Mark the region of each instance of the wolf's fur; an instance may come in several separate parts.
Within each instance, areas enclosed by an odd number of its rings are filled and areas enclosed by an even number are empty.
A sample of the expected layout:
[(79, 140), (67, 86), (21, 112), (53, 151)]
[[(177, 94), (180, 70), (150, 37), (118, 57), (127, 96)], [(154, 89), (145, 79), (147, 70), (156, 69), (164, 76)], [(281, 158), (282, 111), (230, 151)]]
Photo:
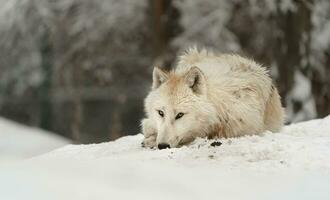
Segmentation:
[[(284, 113), (280, 101), (280, 97), (269, 76), (267, 70), (255, 62), (237, 55), (229, 55), (225, 54), (219, 55), (209, 52), (205, 50), (199, 51), (194, 47), (179, 57), (177, 68), (170, 72), (166, 72), (154, 67), (152, 89), (145, 100), (145, 109), (147, 117), (142, 120), (142, 130), (145, 136), (144, 145), (147, 147), (154, 147), (161, 143), (165, 143), (170, 145), (170, 147), (176, 147), (188, 143), (198, 137), (236, 137), (246, 135), (259, 134), (267, 130), (275, 132), (282, 128)], [(175, 118), (179, 112), (184, 113), (182, 117), (176, 120)], [(164, 117), (160, 116), (159, 110), (164, 113)]]

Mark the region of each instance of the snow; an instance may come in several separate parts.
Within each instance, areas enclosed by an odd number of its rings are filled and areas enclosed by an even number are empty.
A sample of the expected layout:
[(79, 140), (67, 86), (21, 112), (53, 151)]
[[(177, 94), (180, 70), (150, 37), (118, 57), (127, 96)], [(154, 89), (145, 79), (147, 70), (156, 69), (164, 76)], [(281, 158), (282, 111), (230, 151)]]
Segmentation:
[[(286, 101), (287, 101), (287, 109), (286, 107), (287, 118), (291, 119), (292, 123), (293, 122), (303, 121), (305, 119), (312, 119), (316, 117), (317, 113), (315, 103), (315, 101), (312, 95), (312, 88), (311, 81), (299, 71), (296, 71), (294, 75), (294, 81), (295, 83), (293, 88), (289, 94)], [(299, 102), (302, 104), (302, 108), (298, 111), (294, 111), (293, 108), (293, 104), (290, 102)]]
[(311, 65), (316, 72), (321, 75), (323, 81), (327, 80), (327, 72), (326, 67), (322, 67), (327, 65), (327, 53), (324, 52), (329, 51), (330, 43), (330, 16), (329, 12), (330, 6), (330, 2), (327, 0), (320, 0), (315, 4), (313, 6), (313, 10), (311, 18), (312, 26), (313, 28), (311, 32), (311, 52), (314, 53), (310, 57)]
[(222, 145), (215, 147), (210, 146), (213, 140), (198, 139), (190, 145), (180, 148), (160, 150), (144, 149), (140, 145), (143, 138), (141, 134), (124, 137), (113, 142), (85, 145), (69, 145), (46, 154), (30, 159), (10, 164), (0, 165), (0, 188), (2, 188), (0, 199), (12, 200), (21, 199), (41, 200), (48, 199), (126, 199), (236, 199), (330, 199), (330, 115), (326, 118), (286, 126), (280, 133), (273, 133), (267, 132), (260, 136), (251, 136), (228, 139), (221, 139)]
[[(54, 67), (52, 76), (56, 76), (58, 70), (63, 70), (69, 68), (71, 56), (78, 52), (78, 54), (82, 54), (87, 49), (89, 54), (100, 56), (92, 63), (89, 57), (96, 57), (91, 55), (86, 59), (80, 59), (78, 65), (85, 69), (88, 68), (93, 68), (95, 72), (102, 66), (106, 66), (104, 71), (112, 72), (112, 67), (117, 59), (126, 60), (134, 59), (134, 63), (145, 62), (136, 52), (142, 52), (139, 46), (141, 42), (139, 38), (142, 32), (146, 32), (148, 28), (145, 26), (147, 18), (146, 10), (148, 7), (148, 1), (144, 0), (140, 1), (122, 0), (123, 1), (109, 0), (99, 0), (95, 1), (85, 0), (47, 0), (43, 1), (25, 0), (0, 0), (0, 48), (3, 56), (0, 60), (0, 66), (1, 70), (0, 79), (0, 86), (9, 90), (10, 94), (17, 96), (23, 96), (27, 90), (34, 88), (38, 88), (42, 83), (45, 73), (41, 66), (42, 64), (42, 59), (48, 59), (40, 49), (48, 43), (52, 46), (52, 52), (50, 56), (50, 66)], [(107, 81), (111, 81), (112, 76), (102, 74), (100, 77)], [(106, 49), (107, 53), (97, 53), (101, 43), (103, 49)], [(103, 42), (110, 40), (111, 37), (111, 46)], [(99, 72), (93, 76), (99, 75)]]
[(312, 44), (313, 48), (315, 51), (326, 50), (329, 48), (330, 44), (330, 25), (329, 18), (330, 16), (328, 10), (330, 7), (330, 2), (326, 0), (318, 0), (320, 1), (316, 4), (315, 4), (313, 9), (314, 11), (312, 17), (312, 21), (313, 27), (315, 27), (312, 32)]
[(70, 142), (69, 140), (49, 132), (45, 131), (35, 128), (28, 127), (8, 120), (0, 117), (0, 161), (16, 159), (30, 158), (34, 156), (42, 154), (63, 146), (69, 144)]
[(281, 1), (280, 6), (281, 11), (284, 12), (292, 11), (293, 12), (297, 11), (297, 7), (296, 6), (292, 0), (284, 0), (286, 1)]
[(180, 24), (185, 31), (172, 41), (172, 45), (179, 47), (182, 51), (190, 46), (196, 45), (206, 47), (212, 49), (216, 49), (219, 51), (236, 52), (240, 50), (240, 47), (238, 43), (237, 39), (233, 33), (226, 27), (231, 18), (231, 12), (233, 9), (233, 3), (226, 1), (216, 1), (212, 0), (200, 1), (192, 1), (186, 0), (182, 1), (173, 1), (174, 5), (180, 10), (181, 15), (180, 20)]

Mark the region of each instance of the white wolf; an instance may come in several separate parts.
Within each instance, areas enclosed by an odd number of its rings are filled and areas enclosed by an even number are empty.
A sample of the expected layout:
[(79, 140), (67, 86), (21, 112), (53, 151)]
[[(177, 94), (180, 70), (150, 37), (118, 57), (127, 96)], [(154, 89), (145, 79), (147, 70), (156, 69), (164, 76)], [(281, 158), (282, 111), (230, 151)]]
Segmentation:
[(259, 134), (267, 130), (274, 132), (279, 131), (283, 124), (284, 112), (280, 101), (280, 97), (270, 78), (266, 69), (254, 61), (235, 55), (222, 54), (218, 55), (204, 50), (199, 51), (195, 48), (190, 48), (186, 53), (179, 57), (179, 61), (177, 66), (173, 71), (167, 72), (155, 67), (153, 71), (153, 80), (152, 89), (145, 100), (145, 106), (146, 118), (142, 120), (142, 131), (145, 137), (143, 143), (144, 147), (157, 147), (160, 149), (180, 146), (189, 143), (197, 137), (206, 137), (210, 138), (219, 137), (236, 137), (246, 135)]

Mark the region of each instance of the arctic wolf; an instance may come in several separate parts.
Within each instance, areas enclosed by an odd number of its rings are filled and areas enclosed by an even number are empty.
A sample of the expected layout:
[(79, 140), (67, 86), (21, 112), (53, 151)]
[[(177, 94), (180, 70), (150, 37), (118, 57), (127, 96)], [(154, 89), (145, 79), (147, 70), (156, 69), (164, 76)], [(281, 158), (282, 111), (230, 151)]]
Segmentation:
[(274, 85), (265, 68), (253, 61), (236, 55), (221, 54), (219, 55), (204, 50), (198, 51), (195, 47), (186, 51), (183, 55), (179, 57), (177, 66), (174, 70), (167, 72), (155, 67), (153, 71), (153, 79), (152, 88), (145, 100), (145, 106), (146, 118), (142, 120), (142, 131), (145, 137), (142, 144), (146, 147), (158, 147), (159, 149), (177, 147), (188, 143), (192, 141), (197, 137), (206, 137), (210, 138), (219, 137), (237, 137), (247, 135), (259, 134), (267, 130), (274, 132), (279, 131), (283, 124), (284, 113), (278, 92)]

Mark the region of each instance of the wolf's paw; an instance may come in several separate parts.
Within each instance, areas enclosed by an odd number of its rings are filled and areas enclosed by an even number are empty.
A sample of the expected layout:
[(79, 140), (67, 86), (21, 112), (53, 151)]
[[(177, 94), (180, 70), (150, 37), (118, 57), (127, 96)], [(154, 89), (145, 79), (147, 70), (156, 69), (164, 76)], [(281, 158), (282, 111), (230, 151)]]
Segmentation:
[(141, 143), (142, 147), (149, 148), (155, 148), (156, 146), (156, 137), (154, 136), (149, 136), (151, 137), (144, 138), (143, 142)]

